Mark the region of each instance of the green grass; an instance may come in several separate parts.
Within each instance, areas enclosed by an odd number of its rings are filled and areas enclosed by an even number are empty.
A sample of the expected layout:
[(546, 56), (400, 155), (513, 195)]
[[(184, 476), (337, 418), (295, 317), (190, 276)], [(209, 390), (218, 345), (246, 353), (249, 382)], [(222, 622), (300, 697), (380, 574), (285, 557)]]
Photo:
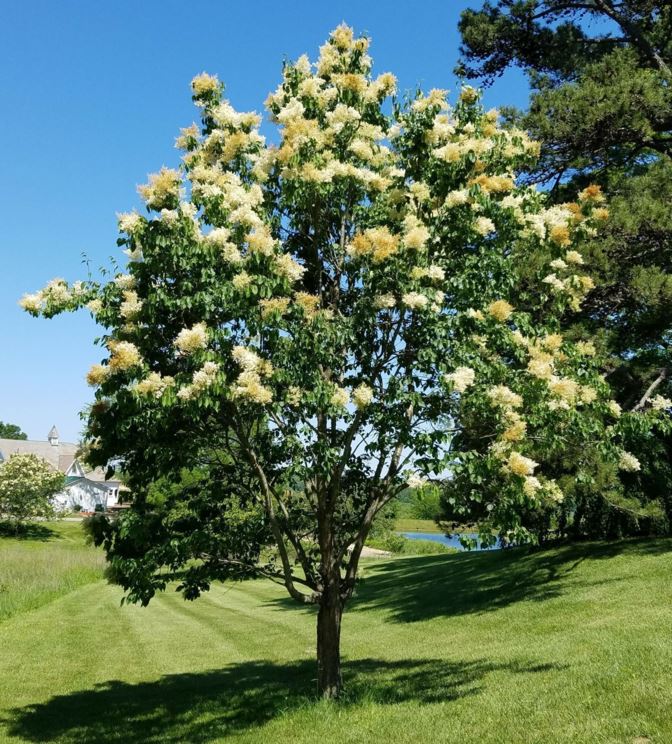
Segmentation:
[(436, 541), (425, 539), (410, 539), (394, 532), (389, 532), (367, 540), (367, 546), (386, 551), (395, 556), (415, 556), (454, 553), (458, 552), (456, 548), (447, 546)]
[(564, 547), (533, 553), (515, 551), (393, 559), (368, 563), (356, 599), (343, 620), (343, 648), (347, 697), (337, 705), (314, 701), (314, 611), (293, 605), (278, 587), (262, 580), (217, 587), (196, 603), (186, 603), (173, 593), (160, 596), (147, 608), (119, 606), (120, 590), (101, 581), (86, 584), (35, 610), (18, 614), (0, 625), (0, 741), (80, 744), (116, 742), (175, 743), (222, 742), (324, 744), (471, 742), (525, 744), (672, 743), (670, 696), (672, 685), (672, 552), (671, 539)]
[(17, 613), (36, 608), (87, 583), (101, 579), (105, 563), (101, 553), (84, 544), (81, 523), (52, 522), (31, 525), (21, 537), (0, 535), (0, 623)]
[(416, 532), (441, 533), (442, 531), (433, 520), (427, 520), (408, 518), (400, 518), (395, 521), (394, 529), (399, 532)]

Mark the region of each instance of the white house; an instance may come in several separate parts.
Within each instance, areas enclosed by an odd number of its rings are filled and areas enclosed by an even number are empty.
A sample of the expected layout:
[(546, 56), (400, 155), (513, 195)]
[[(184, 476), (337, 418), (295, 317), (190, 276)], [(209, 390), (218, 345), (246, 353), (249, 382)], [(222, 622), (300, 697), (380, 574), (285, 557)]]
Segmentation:
[(84, 511), (93, 511), (98, 507), (108, 508), (118, 503), (121, 484), (119, 480), (106, 480), (104, 469), (87, 470), (77, 458), (78, 445), (60, 441), (58, 431), (54, 425), (49, 433), (46, 441), (16, 440), (0, 438), (0, 464), (14, 454), (34, 454), (47, 462), (50, 467), (65, 474), (66, 482), (62, 492), (53, 497), (58, 509), (72, 509), (78, 506)]

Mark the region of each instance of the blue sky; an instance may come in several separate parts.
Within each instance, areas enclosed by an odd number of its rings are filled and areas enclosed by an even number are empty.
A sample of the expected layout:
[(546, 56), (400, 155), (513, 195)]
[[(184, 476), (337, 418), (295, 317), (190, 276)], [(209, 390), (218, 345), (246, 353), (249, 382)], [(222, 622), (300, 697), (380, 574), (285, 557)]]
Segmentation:
[[(458, 88), (453, 72), (459, 41), (456, 24), (461, 10), (481, 3), (442, 0), (353, 2), (294, 1), (241, 3), (200, 1), (197, 5), (172, 0), (96, 2), (70, 0), (3, 3), (0, 12), (0, 90), (4, 114), (0, 119), (0, 141), (4, 142), (0, 200), (0, 419), (19, 424), (30, 438), (43, 439), (53, 423), (59, 427), (63, 440), (76, 441), (82, 428), (78, 413), (93, 396), (83, 377), (91, 364), (101, 360), (101, 350), (92, 343), (98, 329), (87, 313), (35, 320), (21, 311), (16, 302), (23, 293), (37, 290), (56, 275), (71, 280), (83, 277), (82, 254), (87, 254), (94, 269), (121, 255), (116, 246), (116, 213), (140, 205), (134, 188), (162, 165), (177, 165), (179, 155), (172, 145), (179, 128), (193, 122), (196, 112), (190, 100), (189, 81), (200, 71), (216, 72), (227, 85), (226, 95), (237, 109), (261, 111), (266, 94), (277, 86), (283, 57), (295, 58), (305, 51), (313, 59), (331, 29), (343, 21), (371, 35), (375, 70), (396, 73), (401, 88)], [(512, 71), (485, 93), (486, 106), (525, 105), (527, 90), (523, 75)]]

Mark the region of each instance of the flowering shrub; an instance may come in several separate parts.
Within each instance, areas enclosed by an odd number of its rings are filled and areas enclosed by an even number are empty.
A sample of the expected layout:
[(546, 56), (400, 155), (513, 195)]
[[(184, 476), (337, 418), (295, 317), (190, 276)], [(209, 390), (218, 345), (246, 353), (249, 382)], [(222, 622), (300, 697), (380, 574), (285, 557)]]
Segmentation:
[[(333, 32), (314, 64), (305, 56), (284, 66), (281, 84), (266, 100), (267, 112), (280, 131), (278, 146), (269, 146), (259, 132), (260, 115), (233, 110), (217, 77), (201, 73), (191, 84), (202, 122), (182, 130), (176, 142), (184, 157), (179, 170), (163, 169), (138, 189), (148, 210), (119, 215), (120, 241), (129, 260), (127, 271), (106, 282), (69, 285), (59, 279), (21, 301), (28, 313), (47, 316), (86, 305), (106, 331), (107, 358), (88, 373), (97, 398), (87, 422), (92, 463), (120, 462), (140, 497), (133, 520), (143, 513), (141, 494), (152, 479), (225, 454), (241, 477), (249, 474), (257, 485), (249, 499), (261, 510), (278, 552), (278, 565), (249, 563), (249, 544), (229, 535), (219, 553), (186, 537), (181, 554), (161, 559), (175, 568), (196, 555), (203, 562), (184, 579), (185, 591), (197, 594), (212, 576), (236, 575), (242, 565), (278, 578), (296, 599), (320, 604), (320, 624), (352, 594), (360, 553), (375, 514), (410, 483), (415, 487), (449, 472), (462, 479), (464, 501), (488, 498), (484, 536), (496, 527), (518, 542), (529, 537), (517, 516), (519, 510), (562, 501), (562, 489), (529, 454), (568, 436), (598, 440), (605, 459), (635, 469), (619, 444), (618, 413), (585, 345), (572, 344), (559, 333), (559, 317), (569, 308), (577, 308), (592, 285), (577, 247), (605, 216), (600, 189), (586, 189), (574, 203), (546, 208), (543, 193), (516, 184), (516, 170), (536, 157), (539, 148), (520, 130), (500, 128), (497, 111), (482, 111), (477, 90), (465, 86), (452, 108), (443, 89), (388, 103), (397, 81), (389, 72), (373, 77), (367, 39), (342, 26)], [(147, 561), (143, 574), (136, 559), (125, 578), (132, 598), (147, 601), (164, 580), (155, 576), (156, 560)], [(474, 421), (480, 437), (458, 453), (450, 443)], [(536, 277), (533, 286), (519, 281), (521, 264)], [(339, 686), (321, 673), (321, 689)]]
[(64, 477), (62, 473), (53, 471), (43, 459), (31, 454), (12, 454), (6, 462), (0, 463), (0, 518), (14, 523), (18, 528), (23, 522), (36, 517), (50, 517), (54, 512), (52, 498), (63, 487)]

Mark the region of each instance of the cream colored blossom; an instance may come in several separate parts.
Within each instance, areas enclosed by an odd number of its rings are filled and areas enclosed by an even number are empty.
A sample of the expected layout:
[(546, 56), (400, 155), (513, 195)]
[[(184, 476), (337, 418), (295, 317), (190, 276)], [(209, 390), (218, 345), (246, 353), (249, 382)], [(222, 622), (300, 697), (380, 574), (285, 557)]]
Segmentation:
[(482, 311), (472, 308), (468, 308), (465, 313), (468, 318), (481, 321), (485, 319), (485, 317)]
[(198, 99), (216, 92), (219, 90), (220, 83), (217, 77), (204, 72), (192, 78), (191, 86), (194, 97)]
[(320, 300), (318, 296), (303, 292), (296, 292), (294, 295), (294, 300), (301, 309), (306, 317), (311, 318), (316, 314)]
[(41, 311), (43, 307), (44, 298), (42, 292), (39, 292), (31, 294), (24, 294), (18, 304), (25, 310), (31, 313), (35, 314)]
[(433, 154), (436, 158), (445, 162), (452, 163), (459, 161), (463, 153), (462, 149), (459, 143), (454, 142), (450, 142), (433, 150)]
[(580, 386), (579, 393), (579, 398), (582, 403), (589, 404), (593, 402), (597, 399), (598, 395), (596, 390), (592, 387), (588, 386)]
[(478, 100), (480, 96), (480, 92), (476, 88), (466, 85), (461, 88), (460, 96), (460, 100), (465, 103), (470, 104), (474, 103)]
[(579, 193), (579, 202), (591, 201), (596, 202), (602, 202), (605, 198), (600, 186), (596, 184), (591, 184)]
[(261, 316), (265, 319), (277, 314), (282, 315), (288, 311), (290, 299), (286, 297), (275, 297), (277, 298), (264, 299), (260, 300), (259, 304), (261, 311)]
[(250, 285), (252, 281), (252, 277), (245, 271), (241, 271), (232, 278), (232, 284), (234, 288), (240, 291), (246, 288)]
[(225, 228), (215, 228), (207, 234), (204, 239), (207, 243), (219, 249), (221, 257), (225, 262), (234, 264), (239, 263), (243, 260), (239, 249), (230, 239), (231, 235), (229, 230)]
[(199, 350), (206, 348), (208, 340), (207, 329), (205, 323), (201, 322), (196, 324), (190, 328), (184, 328), (178, 334), (173, 344), (181, 354), (186, 355), (192, 354)]
[(119, 274), (114, 278), (114, 282), (116, 286), (123, 290), (131, 290), (135, 288), (136, 284), (136, 280), (134, 276), (127, 274)]
[(479, 235), (486, 236), (494, 232), (496, 228), (494, 222), (489, 218), (483, 216), (476, 218), (474, 225), (474, 229)]
[(525, 495), (532, 497), (541, 489), (542, 485), (538, 478), (530, 475), (525, 477), (523, 488)]
[(250, 252), (268, 256), (273, 254), (277, 245), (277, 241), (272, 236), (269, 230), (265, 225), (256, 229), (247, 236), (247, 240)]
[(133, 235), (143, 223), (143, 219), (139, 213), (134, 211), (127, 213), (118, 213), (117, 216), (119, 230), (128, 234), (129, 235)]
[(624, 471), (629, 472), (636, 472), (641, 469), (641, 465), (638, 459), (632, 454), (623, 450), (620, 455), (619, 462), (619, 468)]
[(569, 250), (565, 255), (565, 260), (569, 263), (580, 265), (584, 265), (584, 260), (582, 255), (578, 251), (574, 250)]
[(374, 262), (380, 262), (397, 252), (399, 241), (399, 237), (390, 233), (389, 229), (385, 227), (367, 229), (361, 233), (356, 234), (347, 247), (346, 252), (353, 258), (365, 256), (371, 256)]
[(445, 200), (445, 205), (449, 208), (466, 204), (469, 199), (469, 195), (468, 190), (465, 189), (461, 190), (455, 190), (448, 193)]
[(581, 355), (590, 357), (595, 356), (596, 352), (596, 347), (592, 342), (586, 341), (580, 341), (575, 344), (576, 351)]
[(564, 500), (564, 495), (558, 484), (554, 481), (551, 480), (546, 482), (543, 487), (544, 492), (547, 497), (551, 500), (557, 503), (562, 503)]
[(379, 295), (374, 298), (373, 304), (376, 309), (383, 309), (392, 308), (396, 305), (396, 301), (393, 294), (385, 294), (383, 295)]
[(515, 442), (524, 438), (527, 430), (527, 423), (518, 416), (515, 416), (510, 422), (510, 424), (506, 430), (502, 434), (502, 439), (507, 442)]
[(654, 410), (666, 410), (672, 408), (672, 400), (669, 399), (660, 395), (656, 395), (650, 400), (651, 406)]
[(446, 99), (448, 91), (443, 89), (433, 89), (425, 96), (421, 96), (414, 101), (412, 105), (413, 110), (418, 111), (424, 111), (430, 108), (438, 106), (440, 110), (447, 110), (448, 106)]
[(289, 254), (285, 253), (275, 256), (274, 263), (277, 273), (287, 278), (292, 283), (300, 281), (306, 271), (306, 268), (300, 264)]
[(142, 360), (140, 353), (136, 346), (132, 343), (127, 341), (119, 341), (113, 340), (108, 343), (111, 354), (109, 362), (109, 367), (110, 373), (125, 371), (140, 364)]
[(425, 307), (429, 304), (429, 300), (427, 296), (421, 293), (415, 292), (409, 292), (402, 295), (402, 303), (412, 309), (421, 309)]
[(124, 298), (120, 306), (119, 310), (121, 317), (127, 320), (135, 318), (141, 311), (143, 303), (139, 298), (137, 294), (134, 290), (126, 290), (122, 293)]
[(580, 386), (574, 379), (560, 377), (553, 375), (548, 382), (549, 389), (553, 395), (563, 399), (570, 403), (574, 402), (578, 396), (580, 391)]
[(232, 350), (232, 357), (237, 364), (244, 370), (258, 372), (264, 368), (264, 360), (253, 350), (241, 345), (236, 345)]
[(549, 380), (552, 378), (554, 371), (554, 363), (552, 357), (546, 354), (542, 355), (538, 355), (530, 359), (527, 366), (527, 371), (536, 378)]
[(607, 405), (608, 410), (614, 417), (619, 418), (622, 413), (622, 409), (619, 403), (614, 400), (610, 400)]
[(148, 184), (139, 186), (138, 191), (150, 209), (160, 210), (165, 207), (170, 209), (178, 201), (181, 181), (180, 174), (175, 170), (164, 167), (158, 172), (150, 175)]
[(177, 396), (182, 400), (187, 401), (197, 397), (201, 392), (214, 384), (216, 380), (216, 376), (219, 370), (219, 366), (217, 362), (207, 361), (202, 368), (193, 373), (191, 384), (180, 388), (177, 392)]
[(518, 452), (512, 450), (506, 462), (505, 469), (514, 474), (525, 477), (533, 475), (535, 469), (538, 465), (538, 463), (524, 456)]
[(365, 384), (362, 383), (352, 391), (352, 399), (356, 407), (360, 409), (364, 408), (370, 404), (373, 398), (373, 389)]
[(287, 404), (293, 407), (299, 406), (303, 397), (303, 392), (301, 388), (297, 386), (290, 386), (287, 391), (285, 398)]
[(95, 316), (99, 315), (103, 308), (103, 304), (101, 300), (96, 298), (87, 303), (86, 307), (90, 310), (91, 313)]
[(156, 398), (160, 398), (164, 391), (170, 386), (174, 384), (174, 379), (169, 376), (164, 377), (159, 373), (155, 372), (151, 372), (147, 377), (135, 384), (134, 389), (138, 394), (152, 396)]
[(426, 277), (434, 281), (443, 281), (445, 278), (445, 271), (440, 267), (436, 265), (432, 265), (428, 267), (414, 267), (411, 272), (412, 278), (418, 279)]
[(343, 408), (347, 406), (350, 401), (350, 395), (346, 389), (335, 385), (335, 389), (330, 399), (330, 403), (334, 406), (339, 408)]
[(487, 394), (493, 404), (499, 406), (507, 408), (517, 408), (521, 406), (523, 402), (523, 400), (521, 396), (515, 393), (506, 386), (501, 385), (491, 387)]
[(94, 364), (89, 370), (86, 376), (87, 383), (91, 386), (95, 387), (100, 385), (108, 378), (111, 371), (109, 367), (98, 364)]
[(474, 384), (475, 378), (475, 371), (469, 367), (462, 366), (456, 368), (453, 373), (446, 374), (444, 378), (447, 383), (451, 384), (455, 391), (461, 393), (465, 392), (467, 388)]
[(270, 388), (262, 384), (260, 375), (256, 371), (248, 370), (244, 370), (238, 377), (232, 391), (234, 397), (247, 399), (249, 401), (263, 405), (269, 403), (273, 400), (273, 393)]
[(415, 489), (419, 489), (425, 486), (428, 481), (428, 477), (418, 473), (412, 472), (406, 474), (406, 483), (409, 488)]
[(547, 284), (551, 286), (555, 291), (562, 291), (566, 289), (566, 287), (563, 281), (559, 279), (555, 273), (551, 273), (542, 279), (542, 282)]
[(506, 321), (511, 315), (514, 309), (511, 304), (504, 300), (500, 299), (491, 303), (488, 307), (488, 313), (496, 320), (502, 322)]

